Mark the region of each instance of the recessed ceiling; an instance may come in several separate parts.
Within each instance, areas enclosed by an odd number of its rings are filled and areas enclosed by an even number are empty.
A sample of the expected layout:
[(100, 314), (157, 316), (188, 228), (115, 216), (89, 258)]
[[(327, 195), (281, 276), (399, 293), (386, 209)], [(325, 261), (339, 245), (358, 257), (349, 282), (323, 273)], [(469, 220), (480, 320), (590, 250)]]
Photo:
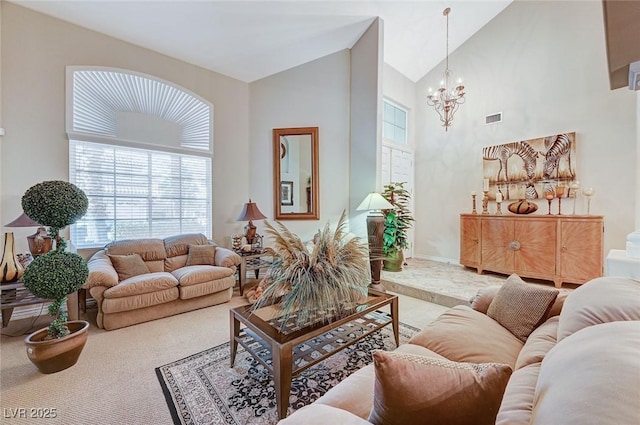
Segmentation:
[(510, 4), (512, 0), (479, 1), (306, 1), (150, 1), (37, 1), (13, 0), (14, 3), (211, 70), (247, 82), (251, 82), (341, 50), (352, 47), (378, 15), (384, 22), (384, 61), (413, 81), (418, 80), (445, 58), (445, 19), (441, 12), (447, 7), (451, 7), (449, 27), (449, 51), (454, 50)]

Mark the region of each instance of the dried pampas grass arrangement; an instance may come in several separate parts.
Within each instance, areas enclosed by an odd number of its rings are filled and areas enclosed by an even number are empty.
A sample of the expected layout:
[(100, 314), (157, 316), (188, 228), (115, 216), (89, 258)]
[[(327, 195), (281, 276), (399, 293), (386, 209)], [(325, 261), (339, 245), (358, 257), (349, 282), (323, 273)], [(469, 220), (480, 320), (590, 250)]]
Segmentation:
[(308, 249), (298, 236), (291, 232), (280, 221), (272, 224), (265, 220), (266, 233), (273, 238), (273, 246), (265, 250), (273, 256), (274, 260), (267, 273), (266, 282), (262, 295), (253, 306), (256, 309), (271, 303), (281, 296), (279, 307), (283, 325), (291, 319), (300, 327), (310, 324), (310, 318), (325, 314), (325, 320), (329, 321), (353, 311), (357, 304), (365, 299), (370, 281), (370, 265), (367, 245), (358, 237), (349, 237), (345, 231), (346, 223), (346, 213), (344, 210), (336, 227), (332, 232), (328, 222), (314, 237), (313, 246)]

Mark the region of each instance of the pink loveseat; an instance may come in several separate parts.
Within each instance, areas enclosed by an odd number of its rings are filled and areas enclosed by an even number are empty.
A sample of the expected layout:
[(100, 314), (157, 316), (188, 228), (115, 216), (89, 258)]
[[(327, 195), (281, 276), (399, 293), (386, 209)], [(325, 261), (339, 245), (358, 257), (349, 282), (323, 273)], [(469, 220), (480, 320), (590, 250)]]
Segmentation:
[[(115, 241), (93, 255), (88, 262), (90, 274), (87, 281), (83, 287), (95, 298), (98, 306), (97, 321), (98, 327), (111, 330), (226, 302), (231, 299), (235, 282), (235, 272), (241, 260), (239, 256), (231, 250), (216, 246), (214, 261), (210, 264), (187, 265), (191, 246), (201, 246), (212, 245), (203, 234), (188, 234), (159, 239), (143, 239)], [(149, 271), (120, 280), (118, 272), (112, 263), (112, 256), (126, 257), (138, 254)]]

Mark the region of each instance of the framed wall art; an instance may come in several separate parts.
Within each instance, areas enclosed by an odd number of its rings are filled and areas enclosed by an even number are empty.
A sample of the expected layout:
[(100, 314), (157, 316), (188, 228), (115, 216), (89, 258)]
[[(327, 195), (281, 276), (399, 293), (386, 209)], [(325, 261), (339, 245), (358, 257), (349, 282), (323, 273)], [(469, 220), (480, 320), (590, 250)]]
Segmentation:
[(283, 206), (293, 206), (293, 181), (281, 181), (280, 188), (280, 204)]
[(498, 192), (502, 193), (504, 199), (544, 199), (544, 193), (558, 186), (570, 186), (571, 181), (577, 179), (576, 168), (576, 133), (572, 132), (484, 147), (482, 151), (483, 163), (483, 179), (489, 179), (490, 184), (489, 197), (493, 199)]

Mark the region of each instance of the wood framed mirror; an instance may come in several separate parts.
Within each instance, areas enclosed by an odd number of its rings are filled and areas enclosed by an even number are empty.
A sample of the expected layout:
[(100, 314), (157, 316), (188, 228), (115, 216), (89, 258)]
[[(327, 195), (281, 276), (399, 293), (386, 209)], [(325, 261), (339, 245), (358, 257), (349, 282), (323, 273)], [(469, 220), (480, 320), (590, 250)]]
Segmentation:
[(304, 127), (302, 128), (285, 128), (273, 129), (274, 186), (274, 207), (276, 220), (319, 220), (319, 190), (318, 127)]

